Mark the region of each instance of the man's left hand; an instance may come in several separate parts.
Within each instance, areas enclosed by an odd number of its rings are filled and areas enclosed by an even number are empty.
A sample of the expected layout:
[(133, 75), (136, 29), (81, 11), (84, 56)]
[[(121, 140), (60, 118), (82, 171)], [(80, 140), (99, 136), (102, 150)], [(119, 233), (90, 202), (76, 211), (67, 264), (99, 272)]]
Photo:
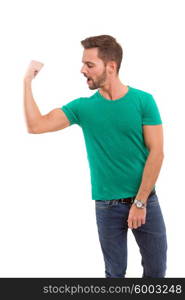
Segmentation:
[(127, 223), (128, 221), (128, 227), (131, 229), (136, 229), (142, 225), (143, 224), (145, 224), (146, 218), (146, 208), (137, 208), (135, 204), (133, 204), (130, 209), (128, 218)]

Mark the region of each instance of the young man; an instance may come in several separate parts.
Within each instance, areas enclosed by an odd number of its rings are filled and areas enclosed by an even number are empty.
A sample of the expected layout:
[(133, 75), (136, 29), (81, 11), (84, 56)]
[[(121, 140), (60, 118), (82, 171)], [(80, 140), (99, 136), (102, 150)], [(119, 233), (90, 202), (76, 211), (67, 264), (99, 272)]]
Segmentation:
[(92, 199), (95, 200), (96, 216), (99, 238), (105, 264), (105, 277), (125, 277), (127, 265), (127, 237), (128, 227), (132, 230), (141, 253), (143, 270), (142, 277), (165, 277), (167, 248), (166, 229), (155, 188), (155, 184), (158, 177), (164, 156), (163, 149), (163, 134), (161, 117), (155, 101), (151, 94), (122, 83), (119, 78), (119, 71), (122, 59), (122, 48), (113, 37), (106, 35), (101, 35), (88, 38), (80, 42), (84, 48), (81, 73), (87, 78), (87, 84), (90, 90), (98, 89), (92, 96), (78, 98), (44, 115), (41, 114), (32, 96), (31, 84), (32, 80), (41, 69), (42, 63), (32, 61), (24, 77), (24, 106), (28, 132), (36, 134), (60, 130), (70, 125), (77, 124), (82, 128), (86, 146), (91, 176), (92, 192)]

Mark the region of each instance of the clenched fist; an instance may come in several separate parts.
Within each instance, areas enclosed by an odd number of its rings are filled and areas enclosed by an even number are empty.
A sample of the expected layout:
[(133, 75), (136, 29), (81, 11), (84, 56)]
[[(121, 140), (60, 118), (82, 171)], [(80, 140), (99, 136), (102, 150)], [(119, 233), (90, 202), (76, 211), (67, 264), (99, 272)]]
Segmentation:
[(36, 76), (43, 66), (44, 64), (40, 62), (32, 60), (29, 65), (24, 77), (24, 80), (29, 80), (31, 81)]

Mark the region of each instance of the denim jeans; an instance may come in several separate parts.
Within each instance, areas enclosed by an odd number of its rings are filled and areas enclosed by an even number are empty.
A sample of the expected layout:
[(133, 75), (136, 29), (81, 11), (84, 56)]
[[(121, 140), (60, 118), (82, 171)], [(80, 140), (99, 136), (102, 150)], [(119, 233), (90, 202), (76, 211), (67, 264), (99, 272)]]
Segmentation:
[[(127, 266), (127, 239), (128, 225), (127, 221), (129, 213), (129, 210), (132, 204), (128, 203), (121, 203), (116, 200), (95, 200), (96, 214), (96, 220), (98, 229), (99, 239), (103, 255), (105, 266), (105, 277), (125, 277)], [(156, 192), (154, 194), (148, 197), (146, 212), (146, 223), (135, 229), (131, 229), (139, 248), (141, 256), (141, 264), (143, 268), (143, 272), (142, 277), (165, 277), (166, 268), (167, 246), (166, 229), (162, 213)]]

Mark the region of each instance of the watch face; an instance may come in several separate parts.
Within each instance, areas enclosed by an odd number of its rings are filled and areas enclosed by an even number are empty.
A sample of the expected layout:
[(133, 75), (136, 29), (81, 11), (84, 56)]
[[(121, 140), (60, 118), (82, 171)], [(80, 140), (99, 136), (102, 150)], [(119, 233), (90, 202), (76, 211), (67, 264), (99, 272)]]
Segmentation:
[(142, 207), (142, 203), (141, 202), (137, 202), (137, 207)]

